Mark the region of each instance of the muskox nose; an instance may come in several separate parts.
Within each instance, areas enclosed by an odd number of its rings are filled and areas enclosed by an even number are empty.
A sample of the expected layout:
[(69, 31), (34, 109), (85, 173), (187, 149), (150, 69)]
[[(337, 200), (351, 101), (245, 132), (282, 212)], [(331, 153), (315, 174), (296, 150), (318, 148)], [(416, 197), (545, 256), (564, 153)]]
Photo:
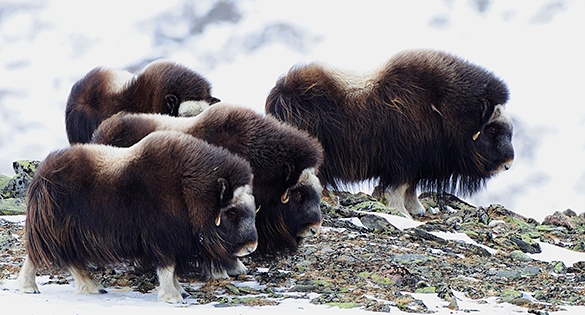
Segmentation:
[(319, 233), (321, 225), (320, 221), (319, 223), (311, 225), (302, 230), (297, 233), (297, 237), (303, 237), (301, 238), (313, 236)]
[(499, 165), (491, 174), (492, 175), (494, 175), (508, 170), (512, 167), (513, 161), (513, 159), (511, 159)]
[(513, 159), (507, 161), (502, 165), (503, 171), (507, 171), (508, 170), (512, 167), (513, 161)]
[(256, 250), (258, 243), (256, 242), (252, 242), (254, 243), (249, 243), (241, 247), (234, 255), (238, 257), (242, 257), (250, 254)]

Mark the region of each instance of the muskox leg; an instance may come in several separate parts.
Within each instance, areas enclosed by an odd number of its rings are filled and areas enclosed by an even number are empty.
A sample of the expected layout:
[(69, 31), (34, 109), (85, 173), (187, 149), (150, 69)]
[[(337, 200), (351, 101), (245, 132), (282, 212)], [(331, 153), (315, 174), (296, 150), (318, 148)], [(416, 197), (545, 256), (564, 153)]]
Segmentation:
[(182, 288), (178, 282), (175, 275), (175, 265), (170, 265), (172, 266), (160, 267), (157, 268), (157, 274), (159, 282), (158, 295), (158, 299), (165, 302), (172, 303), (184, 303), (184, 294), (188, 295)]
[(377, 186), (372, 194), (374, 197), (382, 202), (387, 204), (388, 207), (394, 208), (401, 212), (405, 217), (412, 219), (412, 217), (408, 211), (405, 206), (405, 198), (406, 190), (410, 187), (406, 184), (404, 184), (392, 189), (387, 190), (381, 186)]
[(408, 211), (410, 214), (414, 215), (421, 216), (425, 214), (425, 210), (423, 206), (418, 198), (416, 194), (416, 188), (414, 185), (410, 185), (407, 190), (406, 188), (404, 199), (405, 197), (405, 207)]
[(68, 268), (73, 277), (76, 282), (76, 293), (83, 294), (103, 294), (108, 293), (101, 285), (91, 278), (90, 272), (83, 268), (79, 268), (71, 266)]
[(40, 293), (40, 292), (36, 283), (36, 273), (37, 269), (34, 265), (30, 259), (29, 255), (27, 255), (24, 262), (22, 267), (19, 273), (18, 282), (21, 288), (24, 293), (36, 294)]

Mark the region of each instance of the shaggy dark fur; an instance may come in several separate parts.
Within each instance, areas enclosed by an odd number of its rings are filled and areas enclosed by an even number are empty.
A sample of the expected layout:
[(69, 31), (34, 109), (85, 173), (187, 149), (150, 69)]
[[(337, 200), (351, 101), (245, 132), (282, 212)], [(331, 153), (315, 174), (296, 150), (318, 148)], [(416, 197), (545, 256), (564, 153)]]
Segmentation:
[(255, 227), (255, 205), (251, 194), (252, 172), (248, 162), (226, 150), (179, 132), (162, 131), (151, 134), (130, 148), (121, 148), (92, 144), (76, 145), (49, 154), (39, 167), (30, 185), (27, 198), (26, 245), (30, 262), (35, 268), (44, 265), (57, 268), (68, 268), (75, 275), (90, 265), (102, 266), (114, 263), (130, 263), (144, 268), (175, 269), (180, 273), (190, 271), (195, 267), (203, 269), (203, 275), (207, 277), (241, 269), (241, 262), (236, 258), (254, 251), (257, 244), (257, 233)]
[(180, 107), (192, 105), (185, 102), (198, 101), (204, 102), (210, 105), (219, 101), (210, 94), (211, 88), (210, 83), (201, 75), (186, 67), (166, 60), (158, 60), (148, 64), (138, 76), (132, 76), (129, 72), (97, 67), (93, 69), (73, 85), (66, 105), (66, 131), (70, 143), (87, 143), (91, 138), (93, 132), (104, 119), (120, 111), (151, 113), (160, 113), (175, 116), (179, 115)]
[(219, 146), (224, 147), (249, 161), (254, 173), (254, 195), (259, 211), (256, 218), (256, 224), (259, 236), (258, 253), (268, 254), (283, 250), (295, 250), (303, 237), (315, 234), (318, 230), (321, 222), (320, 201), (322, 189), (315, 175), (322, 161), (322, 149), (317, 140), (309, 136), (304, 132), (282, 123), (271, 117), (266, 117), (249, 109), (226, 104), (218, 103), (197, 116), (187, 118), (148, 114), (118, 114), (103, 122), (94, 135), (93, 142), (120, 146), (129, 146), (154, 130), (169, 129), (179, 130)]
[(423, 210), (415, 195), (416, 186), (433, 190), (471, 194), (481, 188), (492, 175), (509, 168), (514, 157), (511, 120), (505, 114), (503, 105), (508, 101), (508, 88), (504, 82), (485, 69), (448, 53), (429, 50), (415, 50), (398, 53), (382, 67), (369, 75), (355, 75), (318, 63), (295, 66), (279, 79), (267, 97), (266, 113), (316, 136), (322, 144), (325, 154), (319, 177), (322, 183), (336, 189), (340, 183), (347, 184), (366, 180), (379, 179), (379, 190), (391, 189), (390, 199), (405, 199), (394, 204), (404, 212), (404, 205), (412, 213), (420, 214)]

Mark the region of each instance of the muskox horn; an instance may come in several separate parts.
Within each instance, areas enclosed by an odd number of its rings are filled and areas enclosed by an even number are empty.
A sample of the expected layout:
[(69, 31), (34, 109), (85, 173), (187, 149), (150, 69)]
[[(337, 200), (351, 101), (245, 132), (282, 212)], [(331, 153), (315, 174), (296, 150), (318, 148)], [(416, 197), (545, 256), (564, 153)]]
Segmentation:
[(473, 135), (472, 138), (475, 142), (476, 141), (480, 135), (481, 133), (481, 131), (479, 131)]
[(255, 212), (256, 213), (258, 213), (260, 211), (261, 205), (259, 205)]
[(281, 197), (281, 202), (284, 204), (288, 203), (290, 199), (289, 196), (289, 190), (288, 187)]
[(222, 214), (221, 211), (215, 220), (215, 225), (219, 227), (221, 224), (221, 216)]

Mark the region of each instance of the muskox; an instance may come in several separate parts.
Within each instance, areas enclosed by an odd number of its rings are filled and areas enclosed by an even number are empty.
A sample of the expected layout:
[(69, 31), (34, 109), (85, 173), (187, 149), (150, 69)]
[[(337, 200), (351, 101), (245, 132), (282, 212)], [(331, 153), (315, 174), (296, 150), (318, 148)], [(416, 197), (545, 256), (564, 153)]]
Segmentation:
[(446, 52), (430, 50), (411, 50), (397, 54), (382, 67), (369, 74), (358, 75), (342, 71), (321, 63), (312, 63), (294, 66), (278, 80), (268, 95), (265, 109), (266, 113), (306, 131), (318, 138), (324, 148), (324, 161), (318, 176), (324, 186), (336, 189), (340, 186), (365, 181), (380, 181), (375, 193), (385, 193), (390, 205), (402, 211), (407, 216), (425, 212), (416, 195), (417, 188), (469, 195), (482, 188), (490, 177), (511, 167), (515, 152), (511, 142), (513, 128), (511, 119), (503, 110), (509, 96), (507, 85), (492, 73), (481, 67)]
[(208, 278), (227, 277), (226, 273), (237, 275), (247, 270), (237, 257), (251, 253), (257, 247), (257, 234), (255, 226), (255, 203), (251, 194), (253, 174), (248, 162), (224, 149), (176, 131), (154, 132), (130, 148), (117, 148), (105, 145), (81, 144), (50, 153), (39, 167), (29, 187), (25, 226), (27, 257), (19, 275), (23, 291), (27, 293), (39, 293), (35, 278), (36, 269), (43, 266), (69, 269), (75, 280), (77, 293), (106, 293), (102, 286), (91, 279), (87, 267), (129, 263), (141, 268), (156, 269), (160, 286), (158, 296), (161, 301), (180, 302), (186, 294), (176, 279), (175, 273), (191, 274), (196, 269)]
[(100, 67), (95, 68), (74, 84), (70, 92), (67, 102), (65, 115), (66, 129), (68, 139), (71, 144), (89, 142), (93, 132), (104, 119), (120, 111), (167, 114), (172, 116), (185, 115), (183, 116), (195, 115), (205, 108), (219, 100), (211, 95), (211, 85), (203, 76), (184, 66), (167, 60), (156, 60), (147, 65), (139, 75), (135, 76), (128, 72)]
[(322, 189), (316, 175), (322, 161), (322, 150), (318, 141), (305, 132), (249, 109), (224, 103), (218, 103), (194, 117), (173, 117), (151, 114), (135, 114), (119, 113), (104, 121), (94, 134), (93, 142), (113, 145), (122, 147), (131, 145), (152, 131), (166, 129), (178, 130), (225, 148), (249, 161), (254, 174), (253, 184), (256, 203), (259, 208), (256, 218), (259, 241), (257, 253), (266, 254), (274, 254), (278, 252), (293, 252), (303, 238), (317, 233), (321, 223), (320, 202)]

